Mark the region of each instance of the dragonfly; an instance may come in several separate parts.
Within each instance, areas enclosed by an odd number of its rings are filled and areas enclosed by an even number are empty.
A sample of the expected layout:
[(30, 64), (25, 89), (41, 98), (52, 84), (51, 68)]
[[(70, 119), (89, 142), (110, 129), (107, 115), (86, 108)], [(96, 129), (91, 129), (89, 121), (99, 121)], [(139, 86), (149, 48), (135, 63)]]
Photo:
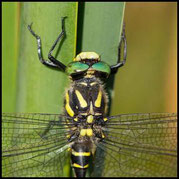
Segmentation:
[[(108, 97), (103, 86), (103, 81), (108, 78), (111, 74), (115, 74), (121, 66), (125, 65), (127, 53), (127, 45), (124, 26), (118, 49), (118, 60), (117, 64), (110, 66), (101, 60), (99, 55), (94, 52), (82, 52), (75, 57), (73, 61), (67, 65), (67, 66), (53, 57), (52, 53), (57, 44), (65, 34), (64, 25), (64, 16), (62, 19), (62, 30), (55, 42), (51, 48), (48, 56), (49, 61), (42, 58), (41, 38), (32, 29), (32, 24), (28, 26), (29, 31), (36, 38), (38, 47), (38, 56), (41, 63), (48, 67), (59, 69), (67, 74), (71, 80), (71, 84), (64, 97), (64, 114), (32, 113), (2, 113), (2, 172), (3, 176), (14, 177), (51, 177), (64, 176), (66, 171), (72, 170), (72, 175), (79, 177), (91, 176), (98, 177), (102, 176), (123, 177), (177, 176), (177, 113), (147, 113), (123, 114), (112, 116), (107, 116)], [(122, 42), (124, 45), (124, 53), (122, 62), (120, 55)]]

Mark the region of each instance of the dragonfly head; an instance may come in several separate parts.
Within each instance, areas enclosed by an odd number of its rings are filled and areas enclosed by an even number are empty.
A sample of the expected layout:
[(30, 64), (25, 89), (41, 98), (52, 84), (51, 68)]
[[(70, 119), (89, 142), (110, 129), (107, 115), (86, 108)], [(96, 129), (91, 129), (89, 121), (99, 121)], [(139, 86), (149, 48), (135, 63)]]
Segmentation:
[(111, 71), (111, 70), (110, 66), (106, 63), (101, 61), (100, 58), (100, 57), (97, 53), (93, 52), (82, 52), (76, 56), (72, 62), (67, 65), (66, 72), (68, 75), (74, 79), (77, 77), (79, 78), (83, 78), (85, 77), (90, 78), (95, 76), (96, 77), (102, 78), (106, 78), (110, 75)]

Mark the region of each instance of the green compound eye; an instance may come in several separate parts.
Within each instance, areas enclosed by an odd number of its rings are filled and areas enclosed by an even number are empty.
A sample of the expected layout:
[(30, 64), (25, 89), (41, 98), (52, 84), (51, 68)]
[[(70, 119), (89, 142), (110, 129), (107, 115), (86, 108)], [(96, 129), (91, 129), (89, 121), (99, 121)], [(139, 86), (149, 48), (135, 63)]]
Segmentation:
[(101, 61), (101, 62), (96, 63), (92, 65), (93, 66), (91, 67), (97, 71), (103, 72), (108, 74), (109, 75), (111, 71), (111, 69), (109, 65), (104, 62)]
[(89, 67), (88, 65), (80, 62), (73, 62), (69, 63), (66, 69), (66, 73), (69, 75), (82, 72), (87, 70)]

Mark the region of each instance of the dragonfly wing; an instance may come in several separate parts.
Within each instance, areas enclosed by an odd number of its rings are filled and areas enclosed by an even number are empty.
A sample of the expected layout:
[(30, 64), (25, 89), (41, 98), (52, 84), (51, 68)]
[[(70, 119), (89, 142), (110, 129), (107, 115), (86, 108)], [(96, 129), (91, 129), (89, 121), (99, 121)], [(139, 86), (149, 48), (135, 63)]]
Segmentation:
[(96, 153), (94, 164), (95, 166), (93, 171), (92, 176), (111, 176), (116, 177), (124, 176), (131, 177), (138, 176), (142, 177), (157, 176), (177, 176), (177, 148), (176, 150), (177, 142), (177, 114), (163, 113), (154, 113), (150, 114), (137, 114), (121, 115), (110, 117), (108, 122), (104, 129), (106, 137), (102, 142), (98, 144), (98, 149)]
[[(156, 114), (134, 114), (113, 116), (108, 118), (108, 122), (104, 128), (105, 139), (98, 144), (93, 167), (91, 175), (94, 176), (170, 176), (176, 176), (177, 160), (176, 144), (177, 142), (177, 114), (161, 113)], [(37, 114), (22, 114), (18, 115), (8, 114), (3, 114), (2, 118), (3, 122), (3, 176), (64, 176), (64, 164), (68, 154), (65, 150), (71, 145), (67, 143), (66, 136), (67, 132), (65, 126), (65, 116), (59, 115)]]
[(2, 116), (2, 164), (3, 164), (2, 168), (3, 176), (9, 176), (14, 177), (21, 176), (28, 176), (32, 177), (39, 176), (62, 176), (64, 175), (63, 171), (65, 162), (64, 161), (68, 154), (65, 150), (70, 146), (67, 142), (65, 134), (66, 134), (65, 127), (65, 120), (64, 116), (60, 115), (40, 114), (10, 114), (4, 113)]

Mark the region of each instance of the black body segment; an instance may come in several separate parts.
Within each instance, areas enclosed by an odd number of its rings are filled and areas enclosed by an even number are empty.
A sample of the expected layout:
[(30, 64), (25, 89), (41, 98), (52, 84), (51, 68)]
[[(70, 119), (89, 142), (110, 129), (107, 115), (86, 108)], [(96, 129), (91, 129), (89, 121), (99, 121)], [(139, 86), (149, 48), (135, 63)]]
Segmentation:
[(75, 171), (76, 175), (76, 176), (81, 177), (85, 177), (86, 171), (89, 166), (89, 162), (91, 154), (90, 149), (88, 144), (84, 142), (85, 143), (75, 143), (72, 147), (72, 151), (71, 155), (72, 165)]

